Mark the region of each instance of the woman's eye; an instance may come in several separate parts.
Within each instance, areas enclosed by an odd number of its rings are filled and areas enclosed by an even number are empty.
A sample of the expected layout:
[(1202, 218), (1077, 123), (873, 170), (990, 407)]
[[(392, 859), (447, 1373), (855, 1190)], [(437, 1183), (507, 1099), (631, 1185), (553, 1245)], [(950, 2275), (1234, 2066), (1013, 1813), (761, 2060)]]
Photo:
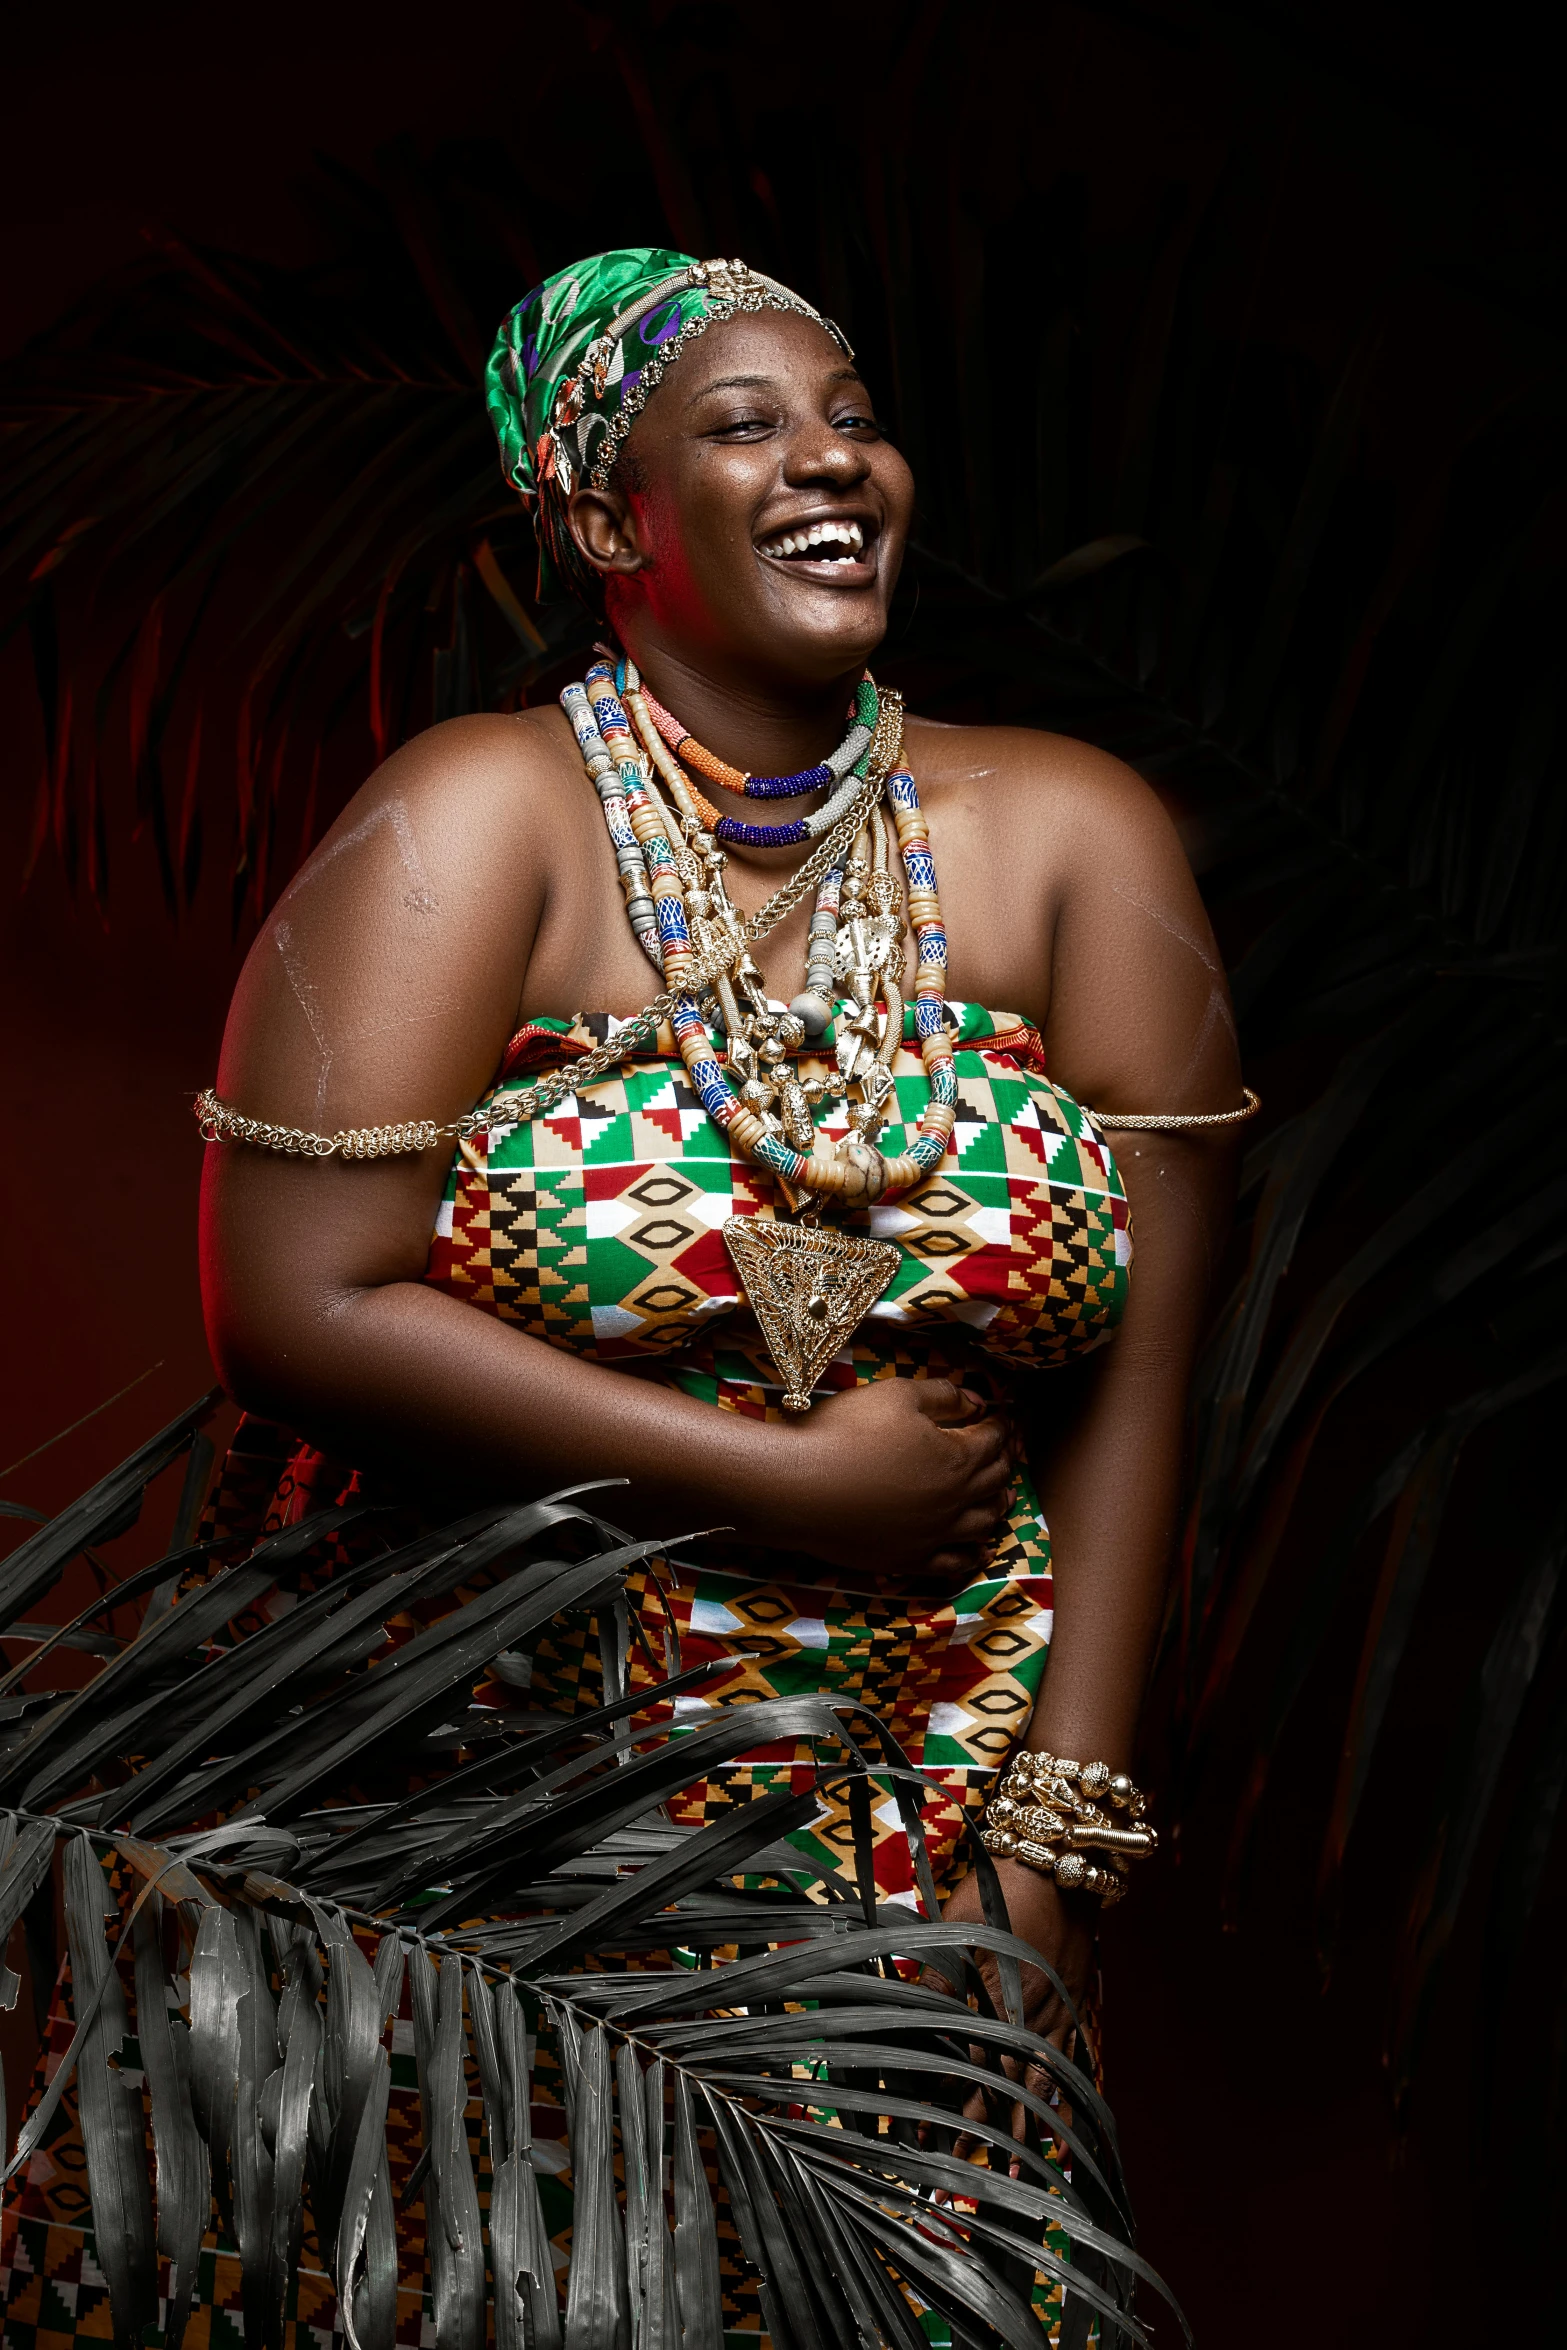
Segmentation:
[(871, 414), (858, 411), (851, 411), (840, 415), (834, 420), (836, 429), (843, 431), (864, 431), (879, 433), (882, 429), (877, 419)]

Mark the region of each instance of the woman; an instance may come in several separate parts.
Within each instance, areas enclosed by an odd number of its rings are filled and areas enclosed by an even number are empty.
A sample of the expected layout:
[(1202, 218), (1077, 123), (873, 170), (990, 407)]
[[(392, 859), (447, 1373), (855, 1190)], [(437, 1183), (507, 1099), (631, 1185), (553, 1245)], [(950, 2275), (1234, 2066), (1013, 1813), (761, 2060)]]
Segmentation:
[[(402, 747), (354, 798), (263, 928), (238, 987), (208, 1122), (203, 1252), (210, 1340), (225, 1383), (246, 1408), (404, 1491), (519, 1494), (610, 1475), (630, 1480), (620, 1515), (645, 1532), (714, 1525), (700, 1576), (661, 1596), (639, 1586), (655, 1648), (667, 1605), (698, 1655), (742, 1655), (717, 1698), (810, 1684), (850, 1690), (891, 1720), (931, 1786), (925, 1824), (951, 1916), (979, 1917), (961, 1829), (1015, 1749), (1068, 1758), (1060, 1801), (1118, 1795), (1123, 1845), (990, 1826), (1013, 1926), (1081, 1993), (1102, 1903), (1124, 1890), (1139, 1801), (1113, 1781), (1128, 1772), (1164, 1587), (1188, 1368), (1231, 1192), (1230, 1127), (1244, 1115), (1224, 980), (1190, 872), (1154, 794), (1114, 758), (1048, 734), (907, 719), (869, 682), (913, 513), (914, 486), (838, 333), (798, 298), (741, 268), (647, 250), (607, 254), (549, 279), (506, 322), (489, 378), (506, 473), (533, 509), (545, 592), (570, 588), (600, 617), (606, 653), (561, 707), (451, 720)], [(359, 1164), (248, 1148), (227, 1111), (317, 1133), (462, 1116), (481, 1105), (479, 1130)], [(668, 982), (674, 1002), (622, 1063), (595, 1050)], [(878, 1830), (883, 1891), (909, 1897), (902, 1829)], [(556, 1647), (534, 1660), (531, 1702), (571, 1702)], [(905, 1006), (901, 855), (919, 963)], [(1033, 2022), (1061, 2029), (1041, 1974), (1027, 1984)], [(1094, 1350), (1054, 1387), (1021, 1374)], [(1123, 1182), (1138, 1246), (1129, 1295)]]

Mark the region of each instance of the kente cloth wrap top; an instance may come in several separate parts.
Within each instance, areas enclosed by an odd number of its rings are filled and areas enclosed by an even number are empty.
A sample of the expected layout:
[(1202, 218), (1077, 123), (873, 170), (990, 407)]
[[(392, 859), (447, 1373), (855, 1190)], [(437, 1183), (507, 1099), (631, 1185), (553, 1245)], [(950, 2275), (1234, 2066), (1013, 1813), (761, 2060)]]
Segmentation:
[[(766, 1172), (735, 1159), (694, 1093), (672, 1036), (663, 1030), (622, 1071), (529, 1123), (495, 1126), (459, 1147), (440, 1212), (427, 1274), (430, 1281), (551, 1344), (603, 1363), (627, 1365), (689, 1355), (691, 1369), (740, 1357), (738, 1377), (719, 1368), (714, 1400), (746, 1407), (745, 1386), (775, 1406), (780, 1384), (743, 1300), (720, 1230), (728, 1217), (775, 1214), (774, 1184)], [(1123, 1313), (1132, 1248), (1126, 1200), (1113, 1158), (1086, 1111), (1046, 1077), (1039, 1034), (1020, 1019), (957, 1002), (947, 1006), (959, 1096), (953, 1143), (937, 1172), (904, 1199), (869, 1211), (870, 1235), (898, 1244), (902, 1263), (848, 1353), (886, 1358), (934, 1341), (943, 1359), (969, 1349), (1021, 1370), (1060, 1364), (1108, 1338)], [(614, 1032), (612, 1019), (593, 1015), (532, 1021), (512, 1040), (492, 1092), (571, 1063)], [(892, 1068), (898, 1105), (879, 1140), (889, 1156), (907, 1146), (927, 1096), (910, 1006)], [(797, 1056), (802, 1080), (832, 1073), (834, 1030)], [(823, 1394), (865, 1375), (840, 1357), (819, 1383)], [(848, 1130), (841, 1101), (821, 1121), (834, 1138)]]
[[(777, 1196), (767, 1172), (735, 1159), (694, 1093), (672, 1035), (665, 1029), (621, 1069), (529, 1123), (497, 1126), (460, 1147), (448, 1180), (426, 1275), (437, 1286), (555, 1346), (759, 1419), (783, 1420), (782, 1383), (743, 1298), (721, 1228), (729, 1216), (774, 1216)], [(1053, 1619), (1050, 1541), (1029, 1471), (1019, 1467), (1006, 1520), (961, 1589), (920, 1590), (910, 1576), (846, 1570), (713, 1535), (696, 1547), (693, 1564), (627, 1578), (649, 1650), (726, 1668), (699, 1696), (675, 1701), (681, 1715), (807, 1689), (830, 1691), (877, 1714), (922, 1776), (924, 1830), (939, 1885), (963, 1869), (966, 1831), (1028, 1723), (1044, 1673)], [(1024, 1020), (949, 1002), (958, 1102), (953, 1141), (935, 1174), (899, 1201), (869, 1211), (871, 1234), (898, 1243), (900, 1270), (816, 1387), (819, 1396), (885, 1377), (954, 1377), (1006, 1407), (1010, 1373), (1066, 1363), (1109, 1338), (1124, 1310), (1132, 1249), (1126, 1201), (1113, 1158), (1087, 1112), (1046, 1077), (1040, 1037)], [(668, 1805), (675, 1824), (698, 1829), (743, 1796), (818, 1784), (811, 1749), (763, 1748)], [(538, 1641), (529, 1663), (528, 1704), (566, 1710), (595, 1700), (593, 1637), (583, 1626), (558, 1625)], [(563, 1066), (608, 1038), (611, 1020), (535, 1019), (511, 1041), (493, 1091)], [(889, 1154), (905, 1147), (929, 1096), (910, 1006), (892, 1066), (897, 1106), (879, 1140)], [(896, 1803), (874, 1807), (872, 1866), (882, 1899), (913, 1902), (912, 1861)], [(837, 1866), (856, 1848), (842, 1789), (819, 1793), (819, 1818), (789, 1840)], [(834, 1031), (794, 1055), (803, 1082), (835, 1072)], [(841, 1100), (820, 1121), (833, 1136), (845, 1130)], [(653, 1682), (634, 1654), (632, 1687)]]

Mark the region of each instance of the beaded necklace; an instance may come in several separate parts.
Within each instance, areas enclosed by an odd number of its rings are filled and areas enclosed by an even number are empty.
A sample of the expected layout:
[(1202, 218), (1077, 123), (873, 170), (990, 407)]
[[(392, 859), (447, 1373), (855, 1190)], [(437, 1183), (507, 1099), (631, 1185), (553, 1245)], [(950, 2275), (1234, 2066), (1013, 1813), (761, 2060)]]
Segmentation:
[[(876, 692), (868, 676), (857, 689), (855, 712), (843, 742), (827, 759), (808, 769), (786, 776), (758, 777), (739, 770), (704, 748), (643, 684), (640, 689), (645, 707), (656, 729), (675, 757), (713, 784), (741, 796), (772, 799), (802, 796), (810, 791), (841, 783), (870, 746), (876, 719)], [(622, 689), (631, 664), (622, 664), (616, 685)]]
[[(806, 988), (788, 1007), (800, 1019), (807, 1037), (821, 1036), (831, 1017), (832, 960), (844, 867), (835, 862), (821, 880), (809, 933)], [(702, 829), (719, 840), (723, 820), (670, 754), (660, 736), (663, 730), (645, 723), (659, 708), (641, 683), (633, 663), (622, 660), (615, 668), (617, 691), (622, 690), (642, 742), (673, 793), (683, 824)], [(868, 677), (858, 690), (857, 706), (875, 716), (875, 689)], [(657, 960), (651, 901), (645, 903), (643, 943)], [(604, 798), (606, 817), (613, 824), (610, 799)], [(859, 773), (868, 754), (868, 744), (859, 757)], [(632, 913), (634, 928), (640, 915)], [(607, 786), (600, 781), (601, 797)]]
[[(801, 1082), (790, 1063), (808, 1033), (804, 998), (782, 1011), (771, 1000), (722, 877), (727, 858), (695, 792), (653, 721), (633, 665), (624, 665), (624, 705), (609, 663), (598, 663), (560, 695), (606, 817), (633, 932), (660, 964), (671, 999), (671, 1026), (694, 1092), (735, 1153), (772, 1173), (790, 1210), (805, 1207), (800, 1223), (752, 1216), (728, 1219), (723, 1234), (765, 1338), (784, 1376), (786, 1409), (806, 1410), (814, 1381), (888, 1285), (900, 1261), (897, 1247), (818, 1222), (823, 1209), (855, 1210), (894, 1198), (928, 1177), (944, 1158), (956, 1119), (953, 1055), (943, 1016), (947, 949), (928, 834), (912, 773), (901, 763), (902, 711), (898, 695), (877, 696), (873, 738), (836, 795), (840, 822), (852, 801), (860, 818), (851, 853), (827, 867), (818, 891), (806, 969), (813, 1030), (834, 984), (841, 997), (835, 1044), (837, 1078)], [(917, 943), (915, 1026), (930, 1095), (910, 1146), (888, 1159), (874, 1141), (896, 1100), (891, 1064), (903, 1034), (904, 924), (883, 801), (889, 802), (907, 887), (907, 916)], [(812, 1108), (832, 1096), (847, 1099), (850, 1133), (836, 1144), (816, 1131)], [(790, 840), (828, 832), (831, 802), (802, 828), (778, 828)], [(725, 1034), (724, 1061), (714, 1051), (705, 1005)], [(655, 767), (675, 803), (672, 815), (653, 780)]]
[(623, 689), (640, 746), (669, 786), (683, 815), (687, 812), (720, 843), (753, 848), (769, 848), (794, 845), (821, 838), (843, 817), (866, 770), (878, 707), (875, 686), (866, 678), (857, 693), (857, 707), (861, 713), (839, 753), (861, 741), (853, 762), (826, 803), (806, 817), (773, 827), (724, 817), (689, 780), (672, 754), (655, 720), (634, 664), (626, 661), (612, 669), (607, 660), (589, 670), (585, 684), (590, 694), (601, 680), (616, 698)]

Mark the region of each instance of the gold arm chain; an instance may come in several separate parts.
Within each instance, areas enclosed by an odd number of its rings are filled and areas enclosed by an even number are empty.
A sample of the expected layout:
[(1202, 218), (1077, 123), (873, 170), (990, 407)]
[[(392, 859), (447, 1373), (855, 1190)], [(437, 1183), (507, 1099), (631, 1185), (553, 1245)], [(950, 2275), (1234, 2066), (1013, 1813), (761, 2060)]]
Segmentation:
[(1261, 1110), (1260, 1098), (1250, 1086), (1243, 1086), (1244, 1105), (1233, 1110), (1211, 1113), (1182, 1113), (1120, 1114), (1097, 1110), (1086, 1112), (1096, 1125), (1108, 1132), (1155, 1132), (1164, 1133), (1223, 1128), (1244, 1123)]
[[(529, 1120), (623, 1064), (638, 1046), (652, 1038), (680, 995), (698, 996), (732, 967), (734, 950), (719, 950), (697, 964), (678, 990), (665, 990), (620, 1026), (612, 1040), (525, 1089), (495, 1096), (483, 1106), (445, 1123), (425, 1120), (321, 1134), (248, 1117), (220, 1099), (210, 1086), (198, 1094), (193, 1109), (204, 1141), (234, 1140), (289, 1156), (362, 1160), (421, 1152), (447, 1140), (464, 1141), (493, 1128)], [(747, 945), (759, 944), (833, 865), (847, 855), (902, 751), (902, 697), (890, 692), (884, 697), (865, 782), (843, 817), (790, 878), (742, 927)]]

